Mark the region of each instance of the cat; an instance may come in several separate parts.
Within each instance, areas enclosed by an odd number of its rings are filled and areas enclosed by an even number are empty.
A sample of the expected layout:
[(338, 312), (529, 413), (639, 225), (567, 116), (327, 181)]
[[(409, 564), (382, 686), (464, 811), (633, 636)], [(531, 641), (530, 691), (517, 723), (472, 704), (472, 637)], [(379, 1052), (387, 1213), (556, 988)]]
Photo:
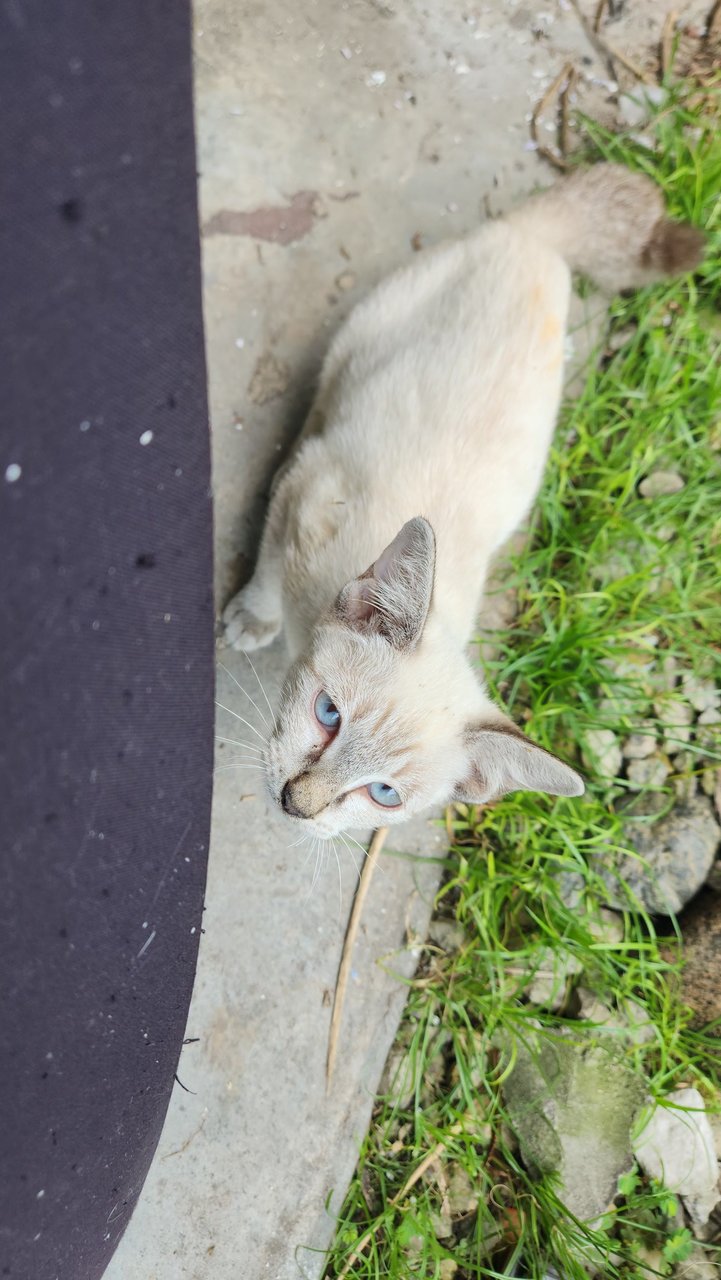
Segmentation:
[(695, 268), (702, 257), (704, 238), (697, 228), (667, 219), (661, 192), (650, 179), (613, 164), (600, 164), (576, 173), (462, 239), (432, 248), (380, 284), (353, 310), (328, 348), (315, 401), (293, 456), (276, 477), (254, 576), (223, 611), (226, 642), (248, 652), (271, 643), (283, 629), (292, 661), (264, 757), (271, 800), (308, 832), (329, 839), (346, 829), (385, 826), (452, 801), (481, 804), (518, 789), (579, 797), (585, 786), (577, 771), (531, 741), (489, 697), (467, 654), (490, 560), (527, 514), (538, 490), (561, 399), (565, 337), (573, 270), (582, 271), (608, 294)]

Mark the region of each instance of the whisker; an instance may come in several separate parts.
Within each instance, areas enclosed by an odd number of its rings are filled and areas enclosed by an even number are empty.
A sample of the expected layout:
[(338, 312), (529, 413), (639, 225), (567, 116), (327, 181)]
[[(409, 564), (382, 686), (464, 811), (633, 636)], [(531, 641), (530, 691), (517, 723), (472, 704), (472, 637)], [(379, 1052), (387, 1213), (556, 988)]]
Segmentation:
[(238, 713), (216, 700), (215, 704), (218, 708), (227, 712), (239, 720), (249, 728), (258, 737), (265, 747), (265, 740), (260, 732), (254, 726)]
[(277, 732), (277, 722), (275, 714), (263, 684), (251, 659), (248, 653), (243, 650), (242, 653), (248, 662), (260, 688), (269, 710), (273, 721), (274, 727)]
[(264, 714), (250, 694), (244, 688), (233, 673), (218, 660), (218, 664), (223, 671), (232, 679), (238, 688), (248, 699), (259, 715), (265, 726), (269, 731), (270, 727)]
[(231, 769), (243, 769), (257, 771), (266, 774), (265, 766), (240, 761), (236, 762), (232, 762), (217, 766), (214, 770), (214, 774)]
[(349, 853), (355, 869), (357, 877), (360, 879), (360, 868), (357, 863), (353, 849), (346, 839), (343, 832), (339, 833), (339, 837), (345, 848)]
[[(362, 854), (366, 860), (369, 856), (369, 850), (367, 849), (347, 831), (344, 834), (348, 840), (352, 842)], [(376, 869), (384, 874), (386, 873), (386, 869), (384, 868), (379, 860), (376, 864)]]
[(333, 839), (332, 844), (338, 870), (339, 894), (339, 921), (342, 916), (343, 897), (342, 896), (342, 873), (341, 864), (337, 848)]
[(309, 892), (311, 895), (315, 888), (321, 871), (322, 853), (322, 843), (319, 836), (314, 836), (316, 857), (314, 872), (310, 890)]
[(243, 748), (263, 756), (264, 752), (263, 749), (252, 743), (246, 743), (245, 741), (231, 738), (216, 734), (215, 737), (217, 741), (231, 744), (241, 748)]

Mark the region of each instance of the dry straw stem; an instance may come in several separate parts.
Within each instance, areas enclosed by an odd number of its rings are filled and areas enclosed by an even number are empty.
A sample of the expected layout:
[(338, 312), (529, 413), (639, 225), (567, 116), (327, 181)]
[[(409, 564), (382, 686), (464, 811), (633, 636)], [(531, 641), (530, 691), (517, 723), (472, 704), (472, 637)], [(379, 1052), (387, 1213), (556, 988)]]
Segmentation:
[(672, 54), (674, 34), (679, 13), (675, 10), (670, 10), (664, 22), (661, 41), (660, 59), (661, 65), (661, 78), (665, 78), (671, 67)]
[(326, 1090), (329, 1091), (337, 1053), (339, 1033), (353, 950), (359, 927), (363, 908), (375, 867), (388, 834), (388, 828), (379, 828), (373, 836), (358, 884), (344, 941), (337, 978), (330, 1026), (326, 1067)]

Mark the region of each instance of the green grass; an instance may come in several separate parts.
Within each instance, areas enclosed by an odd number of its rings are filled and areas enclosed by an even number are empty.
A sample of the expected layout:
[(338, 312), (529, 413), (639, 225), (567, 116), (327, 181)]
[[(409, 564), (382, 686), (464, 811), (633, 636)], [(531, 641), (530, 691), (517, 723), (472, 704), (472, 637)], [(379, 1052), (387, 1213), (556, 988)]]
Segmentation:
[[(514, 625), (497, 637), (497, 657), (486, 670), (492, 687), (533, 738), (581, 766), (589, 784), (585, 800), (552, 802), (530, 794), (516, 794), (483, 812), (458, 806), (448, 817), (453, 846), (435, 912), (459, 928), (458, 950), (426, 946), (398, 1036), (409, 1087), (379, 1099), (343, 1209), (325, 1276), (338, 1277), (368, 1231), (371, 1236), (350, 1269), (352, 1277), (443, 1280), (516, 1275), (541, 1280), (552, 1265), (564, 1280), (582, 1280), (584, 1257), (603, 1257), (603, 1275), (613, 1280), (667, 1273), (692, 1247), (671, 1196), (636, 1173), (623, 1179), (618, 1199), (594, 1231), (571, 1218), (559, 1201), (553, 1178), (538, 1176), (524, 1164), (509, 1123), (501, 1084), (508, 1064), (498, 1047), (566, 1028), (581, 1040), (602, 1034), (578, 1017), (577, 984), (591, 989), (612, 1011), (604, 1041), (646, 1079), (653, 1097), (690, 1082), (717, 1108), (721, 1083), (721, 1039), (695, 1028), (680, 1002), (678, 960), (656, 931), (674, 935), (675, 921), (651, 920), (628, 894), (621, 937), (603, 928), (608, 885), (598, 872), (598, 856), (625, 847), (622, 811), (628, 781), (598, 776), (581, 754), (589, 730), (608, 727), (622, 738), (643, 720), (664, 721), (653, 706), (655, 679), (670, 657), (681, 670), (719, 677), (721, 526), (721, 115), (718, 95), (699, 101), (681, 86), (647, 129), (659, 139), (655, 151), (586, 122), (589, 151), (650, 173), (664, 186), (671, 213), (708, 228), (707, 263), (695, 277), (619, 299), (613, 305), (612, 333), (628, 336), (620, 348), (589, 371), (581, 396), (564, 411), (534, 519), (530, 545), (510, 566), (519, 607)], [(584, 973), (568, 977), (559, 1013), (541, 1010), (525, 998), (536, 967), (568, 966), (569, 956)], [(680, 492), (648, 501), (638, 495), (641, 478), (656, 470), (677, 471), (686, 482)], [(714, 750), (705, 744), (688, 747), (684, 770), (700, 770)], [(647, 1025), (646, 1037), (630, 1037), (623, 1027), (627, 1014)], [(436, 1147), (437, 1158), (405, 1194), (403, 1187)], [(568, 874), (579, 889), (580, 903), (567, 906)], [(664, 792), (669, 807), (675, 798), (672, 774)]]

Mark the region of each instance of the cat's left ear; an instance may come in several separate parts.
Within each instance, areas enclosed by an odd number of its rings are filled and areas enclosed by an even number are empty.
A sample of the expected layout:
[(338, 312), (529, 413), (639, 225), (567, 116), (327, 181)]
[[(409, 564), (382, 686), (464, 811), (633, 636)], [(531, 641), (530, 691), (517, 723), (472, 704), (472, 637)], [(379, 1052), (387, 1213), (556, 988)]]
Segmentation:
[(453, 798), (461, 802), (480, 804), (517, 790), (533, 791), (562, 796), (580, 796), (585, 789), (583, 780), (578, 773), (555, 756), (535, 744), (504, 715), (488, 723), (470, 726), (466, 732), (467, 772), (456, 788)]
[(344, 587), (336, 601), (336, 611), (345, 622), (356, 630), (378, 633), (399, 650), (411, 649), (419, 642), (432, 599), (435, 563), (435, 537), (431, 525), (423, 517), (416, 517), (405, 524), (398, 534), (369, 569)]

